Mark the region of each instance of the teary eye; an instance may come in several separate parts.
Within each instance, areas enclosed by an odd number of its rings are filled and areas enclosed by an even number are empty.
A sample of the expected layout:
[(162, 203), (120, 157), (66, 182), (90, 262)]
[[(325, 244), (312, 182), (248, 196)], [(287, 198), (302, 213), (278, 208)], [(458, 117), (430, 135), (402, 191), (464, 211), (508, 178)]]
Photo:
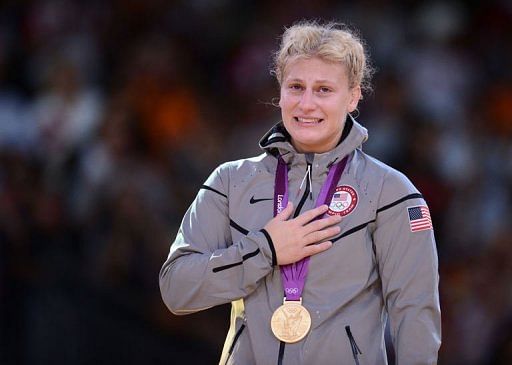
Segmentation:
[(303, 88), (301, 84), (295, 83), (293, 83), (289, 85), (289, 89), (296, 91), (302, 90)]
[(324, 86), (323, 86), (319, 88), (319, 91), (322, 93), (328, 93), (332, 91), (332, 89), (328, 87)]

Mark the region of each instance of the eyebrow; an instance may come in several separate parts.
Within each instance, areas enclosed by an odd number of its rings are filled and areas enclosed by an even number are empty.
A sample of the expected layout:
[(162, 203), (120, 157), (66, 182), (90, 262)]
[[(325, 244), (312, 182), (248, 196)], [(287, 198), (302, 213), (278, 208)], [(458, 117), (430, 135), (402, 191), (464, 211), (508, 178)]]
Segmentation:
[[(334, 81), (333, 81), (325, 79), (320, 79), (322, 80), (315, 80), (314, 83), (327, 83), (331, 84), (336, 82)], [(297, 78), (293, 78), (295, 79), (286, 80), (289, 82), (304, 82), (304, 80)]]

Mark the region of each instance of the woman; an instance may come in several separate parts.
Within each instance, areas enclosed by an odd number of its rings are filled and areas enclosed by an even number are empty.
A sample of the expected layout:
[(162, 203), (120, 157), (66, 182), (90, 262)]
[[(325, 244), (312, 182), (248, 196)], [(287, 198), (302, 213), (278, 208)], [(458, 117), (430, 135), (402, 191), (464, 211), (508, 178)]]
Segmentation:
[(384, 329), (388, 315), (398, 364), (435, 364), (440, 343), (440, 316), (436, 246), (428, 208), (422, 196), (404, 175), (362, 152), (361, 145), (367, 138), (367, 131), (349, 115), (357, 108), (370, 73), (362, 43), (354, 34), (334, 24), (301, 23), (286, 30), (276, 56), (274, 72), (280, 85), (280, 103), (282, 122), (275, 125), (259, 142), (265, 153), (256, 157), (223, 164), (212, 173), (187, 212), (160, 275), (160, 286), (163, 300), (174, 314), (187, 314), (232, 301), (231, 327), (225, 343), (221, 364), (386, 364)]

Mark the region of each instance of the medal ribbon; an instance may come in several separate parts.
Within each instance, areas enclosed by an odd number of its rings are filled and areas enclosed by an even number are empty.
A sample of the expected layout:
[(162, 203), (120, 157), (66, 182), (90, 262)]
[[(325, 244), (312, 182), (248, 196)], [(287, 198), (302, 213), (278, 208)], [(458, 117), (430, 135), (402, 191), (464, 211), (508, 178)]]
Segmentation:
[[(301, 298), (306, 278), (308, 273), (309, 257), (306, 257), (295, 263), (280, 266), (283, 286), (285, 294), (286, 300), (291, 301), (297, 301)], [(275, 177), (274, 204), (274, 217), (285, 209), (288, 203), (289, 196), (288, 185), (288, 167), (280, 155), (279, 157)], [(336, 186), (346, 165), (348, 156), (341, 161), (332, 165), (329, 170), (327, 178), (322, 187), (315, 203), (315, 208), (325, 204), (329, 205), (336, 188)], [(322, 218), (317, 216), (314, 220)]]

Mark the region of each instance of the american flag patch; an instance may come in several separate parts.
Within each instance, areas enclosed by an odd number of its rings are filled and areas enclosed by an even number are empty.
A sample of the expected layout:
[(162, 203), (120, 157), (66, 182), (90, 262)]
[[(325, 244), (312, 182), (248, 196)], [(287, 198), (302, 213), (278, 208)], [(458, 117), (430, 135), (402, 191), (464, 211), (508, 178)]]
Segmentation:
[(333, 195), (332, 201), (347, 201), (349, 196), (350, 195), (346, 192), (338, 192)]
[(416, 232), (424, 230), (433, 229), (432, 222), (430, 214), (428, 207), (423, 205), (424, 206), (407, 207), (411, 232)]

